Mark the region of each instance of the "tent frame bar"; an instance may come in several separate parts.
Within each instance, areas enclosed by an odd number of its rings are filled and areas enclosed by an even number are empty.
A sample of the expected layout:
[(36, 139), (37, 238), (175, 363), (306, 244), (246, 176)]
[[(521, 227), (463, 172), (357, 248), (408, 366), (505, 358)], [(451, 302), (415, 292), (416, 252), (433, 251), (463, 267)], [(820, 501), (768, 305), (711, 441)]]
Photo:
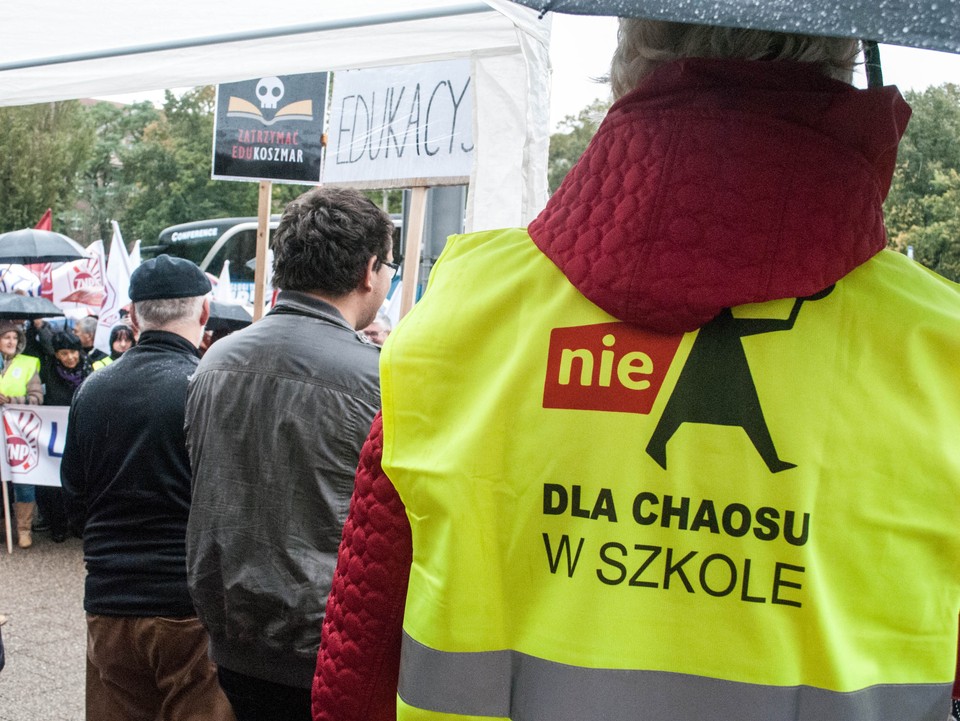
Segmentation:
[(161, 42), (157, 43), (92, 51), (73, 54), (0, 63), (0, 72), (14, 70), (143, 54), (226, 43), (266, 39), (318, 32), (356, 28), (387, 24), (481, 13), (494, 11), (490, 5), (483, 3), (472, 3), (457, 6), (373, 15), (361, 18), (350, 18), (306, 25), (289, 26)]

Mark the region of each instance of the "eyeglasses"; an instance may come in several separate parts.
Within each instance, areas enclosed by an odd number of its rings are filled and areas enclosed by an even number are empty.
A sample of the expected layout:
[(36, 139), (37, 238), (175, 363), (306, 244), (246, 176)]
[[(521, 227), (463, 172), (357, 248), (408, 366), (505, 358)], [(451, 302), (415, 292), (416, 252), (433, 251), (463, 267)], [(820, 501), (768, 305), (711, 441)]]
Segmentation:
[(393, 274), (390, 278), (396, 278), (399, 273), (401, 267), (400, 263), (392, 262), (384, 260), (379, 260), (380, 264), (389, 268), (393, 270)]

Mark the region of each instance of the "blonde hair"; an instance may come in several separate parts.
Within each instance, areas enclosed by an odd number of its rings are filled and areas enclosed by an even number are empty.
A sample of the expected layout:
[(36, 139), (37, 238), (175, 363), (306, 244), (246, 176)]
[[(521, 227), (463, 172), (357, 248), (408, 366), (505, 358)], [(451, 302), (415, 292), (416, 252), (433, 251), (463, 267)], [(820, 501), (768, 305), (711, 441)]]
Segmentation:
[(802, 35), (770, 31), (696, 25), (635, 18), (621, 18), (618, 33), (618, 46), (613, 56), (611, 68), (611, 83), (614, 98), (619, 98), (636, 88), (643, 78), (660, 65), (673, 60), (691, 57), (714, 58), (732, 58), (752, 60), (790, 60), (815, 64), (828, 77), (851, 83), (860, 41), (853, 39)]

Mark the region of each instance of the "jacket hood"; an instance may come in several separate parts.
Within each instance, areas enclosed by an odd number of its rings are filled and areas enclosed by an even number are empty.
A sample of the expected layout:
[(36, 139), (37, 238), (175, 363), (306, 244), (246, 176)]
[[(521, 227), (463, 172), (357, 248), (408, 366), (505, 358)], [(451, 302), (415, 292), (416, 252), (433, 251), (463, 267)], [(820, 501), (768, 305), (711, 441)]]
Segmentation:
[(528, 231), (537, 245), (587, 298), (618, 319), (658, 332), (690, 331), (703, 325), (728, 306), (811, 295), (834, 283), (887, 245), (881, 209), (892, 178), (898, 145), (911, 111), (895, 87), (861, 90), (828, 78), (809, 65), (787, 62), (688, 59), (661, 66), (636, 89), (613, 105), (588, 148)]
[(23, 321), (7, 320), (0, 320), (0, 335), (13, 331), (17, 332), (18, 336), (18, 342), (16, 351), (11, 358), (22, 353), (25, 349), (27, 340)]
[(108, 343), (110, 350), (110, 357), (114, 360), (118, 359), (122, 354), (113, 349), (114, 342), (123, 335), (127, 336), (131, 342), (131, 347), (136, 345), (136, 338), (133, 330), (131, 326), (124, 323), (118, 323), (111, 328), (109, 336)]

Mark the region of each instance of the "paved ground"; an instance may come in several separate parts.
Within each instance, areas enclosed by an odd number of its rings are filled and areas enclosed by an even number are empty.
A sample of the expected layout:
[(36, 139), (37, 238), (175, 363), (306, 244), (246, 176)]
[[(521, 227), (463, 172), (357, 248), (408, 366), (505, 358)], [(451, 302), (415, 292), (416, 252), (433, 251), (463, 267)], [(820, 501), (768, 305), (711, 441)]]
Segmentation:
[[(0, 540), (0, 612), (9, 618), (2, 629), (7, 665), (0, 673), (0, 721), (84, 721), (85, 620), (82, 608), (84, 573), (81, 542), (72, 538), (61, 544), (53, 544), (46, 532), (35, 533), (33, 548), (22, 550), (15, 547), (12, 555), (7, 555), (5, 543)], [(0, 539), (3, 535), (0, 519)]]

